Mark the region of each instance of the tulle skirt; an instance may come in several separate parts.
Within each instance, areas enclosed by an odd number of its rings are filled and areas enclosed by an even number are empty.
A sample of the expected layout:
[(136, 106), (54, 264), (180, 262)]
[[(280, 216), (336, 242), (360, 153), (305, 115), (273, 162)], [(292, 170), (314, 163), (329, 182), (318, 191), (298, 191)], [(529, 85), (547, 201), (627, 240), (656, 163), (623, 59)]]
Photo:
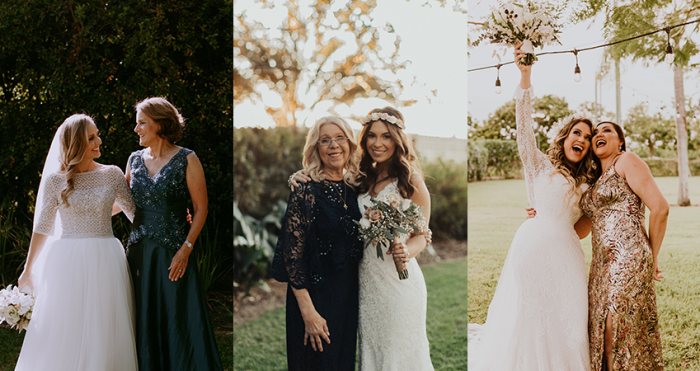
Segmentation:
[(36, 303), (15, 371), (51, 370), (56, 371), (109, 371), (138, 370), (134, 337), (132, 289), (123, 247), (116, 238), (89, 238), (71, 239), (58, 239), (44, 248), (35, 268)]

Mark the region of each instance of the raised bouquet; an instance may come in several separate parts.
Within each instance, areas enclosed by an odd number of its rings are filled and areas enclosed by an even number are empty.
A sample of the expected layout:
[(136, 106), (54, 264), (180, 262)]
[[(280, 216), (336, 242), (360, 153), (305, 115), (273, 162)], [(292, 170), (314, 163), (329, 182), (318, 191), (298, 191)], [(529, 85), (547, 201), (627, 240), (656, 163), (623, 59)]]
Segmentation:
[[(376, 247), (377, 257), (384, 259), (383, 248), (387, 248), (391, 252), (394, 248), (398, 238), (403, 235), (409, 235), (410, 231), (417, 235), (425, 228), (426, 221), (422, 213), (424, 208), (417, 205), (408, 199), (402, 201), (397, 195), (391, 194), (378, 199), (371, 198), (371, 205), (366, 209), (362, 218), (358, 223), (360, 227), (359, 235), (361, 239), (370, 241), (372, 245)], [(394, 261), (400, 280), (408, 279), (408, 271), (403, 261), (399, 257), (394, 257)]]
[(17, 328), (20, 332), (26, 329), (30, 321), (35, 301), (32, 295), (20, 292), (19, 288), (10, 285), (5, 289), (0, 290), (0, 324), (6, 322), (13, 328)]
[(503, 4), (499, 0), (499, 7), (491, 7), (491, 13), (480, 26), (481, 35), (471, 44), (476, 47), (481, 41), (488, 40), (492, 43), (508, 47), (522, 42), (521, 50), (526, 53), (526, 57), (519, 62), (524, 65), (532, 65), (536, 60), (533, 48), (556, 43), (561, 44), (556, 35), (561, 32), (562, 26), (556, 22), (561, 11), (546, 2), (536, 2), (528, 1), (522, 5), (515, 2)]

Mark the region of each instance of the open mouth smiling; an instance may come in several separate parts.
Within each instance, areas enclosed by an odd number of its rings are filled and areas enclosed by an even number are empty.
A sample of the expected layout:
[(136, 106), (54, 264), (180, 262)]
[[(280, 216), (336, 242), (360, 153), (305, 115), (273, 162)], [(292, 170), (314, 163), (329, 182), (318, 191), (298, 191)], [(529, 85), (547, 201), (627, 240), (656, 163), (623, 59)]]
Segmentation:
[(596, 142), (596, 148), (599, 148), (607, 144), (607, 142), (603, 139), (598, 139)]
[(582, 154), (584, 149), (583, 150), (583, 146), (577, 144), (572, 146), (572, 150), (577, 154)]

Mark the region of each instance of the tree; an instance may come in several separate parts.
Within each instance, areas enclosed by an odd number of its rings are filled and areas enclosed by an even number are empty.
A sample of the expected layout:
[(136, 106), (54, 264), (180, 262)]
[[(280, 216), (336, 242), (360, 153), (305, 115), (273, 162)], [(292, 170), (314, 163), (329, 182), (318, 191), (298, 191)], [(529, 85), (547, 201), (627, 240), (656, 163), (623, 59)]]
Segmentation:
[[(582, 114), (594, 121), (597, 116), (598, 123), (599, 122), (604, 121), (614, 121), (615, 114), (611, 112), (605, 110), (601, 104), (593, 102), (588, 101), (581, 104), (576, 111)], [(597, 122), (593, 122), (595, 126)]]
[[(564, 98), (548, 95), (542, 97), (533, 99), (533, 114), (534, 128), (539, 148), (545, 152), (549, 147), (548, 138), (548, 134), (553, 124), (571, 113), (567, 103)], [(516, 135), (515, 100), (511, 100), (500, 107), (493, 113), (482, 123), (474, 123), (470, 132), (474, 133), (469, 139), (515, 139)]]
[(625, 125), (626, 137), (648, 147), (649, 151), (649, 157), (654, 157), (654, 150), (656, 143), (660, 141), (663, 145), (668, 143), (674, 139), (674, 130), (672, 120), (663, 118), (658, 111), (653, 117), (647, 113), (648, 107), (646, 103), (640, 103), (630, 109)]
[[(660, 63), (664, 60), (667, 41), (672, 45), (674, 53), (673, 72), (674, 93), (676, 113), (676, 131), (679, 183), (678, 206), (690, 206), (688, 178), (690, 174), (688, 159), (688, 139), (683, 81), (684, 71), (688, 66), (690, 58), (700, 52), (696, 43), (692, 40), (691, 35), (698, 30), (698, 22), (694, 24), (678, 27), (668, 31), (668, 35), (663, 32), (611, 46), (606, 53), (608, 58), (617, 59), (630, 56), (634, 60), (640, 60), (645, 64)], [(700, 17), (700, 1), (696, 0), (675, 1), (659, 0), (651, 0), (640, 2), (622, 2), (611, 0), (587, 0), (584, 7), (577, 15), (579, 19), (586, 19), (602, 13), (606, 16), (605, 31), (608, 40), (617, 40), (652, 31), (667, 26), (681, 24)]]
[[(399, 105), (410, 105), (415, 101), (401, 102), (397, 98), (402, 86), (394, 74), (400, 69), (405, 68), (405, 62), (399, 62), (398, 53), (401, 40), (390, 24), (376, 25), (372, 18), (372, 12), (376, 6), (376, 1), (351, 0), (335, 12), (329, 12), (334, 1), (318, 1), (310, 5), (301, 5), (291, 1), (283, 5), (287, 11), (287, 16), (277, 30), (267, 30), (262, 24), (251, 19), (243, 12), (235, 16), (234, 29), (234, 101), (238, 103), (248, 100), (261, 101), (260, 91), (263, 84), (280, 96), (282, 103), (280, 108), (266, 107), (267, 111), (279, 126), (296, 126), (296, 113), (306, 107), (302, 100), (309, 95), (313, 103), (311, 107), (322, 101), (331, 101), (335, 104), (348, 103), (359, 97), (378, 97)], [(384, 52), (379, 44), (379, 39), (393, 37), (394, 50)], [(347, 36), (354, 38), (354, 45), (346, 45)], [(276, 7), (270, 0), (261, 2), (270, 8)], [(307, 17), (307, 11), (302, 11), (302, 6), (310, 6), (312, 10)]]

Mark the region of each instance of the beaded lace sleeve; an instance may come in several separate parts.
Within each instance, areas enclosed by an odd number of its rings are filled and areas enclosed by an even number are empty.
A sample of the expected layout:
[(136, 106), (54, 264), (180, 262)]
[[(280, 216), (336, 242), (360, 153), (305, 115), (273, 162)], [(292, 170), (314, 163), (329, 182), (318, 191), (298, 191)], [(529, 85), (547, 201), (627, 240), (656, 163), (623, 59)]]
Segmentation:
[(115, 200), (117, 204), (121, 209), (130, 221), (133, 222), (134, 215), (135, 211), (135, 205), (132, 198), (131, 191), (123, 173), (119, 167), (114, 166), (114, 175), (116, 184), (115, 187)]
[(272, 272), (275, 279), (282, 282), (289, 282), (291, 286), (297, 289), (307, 289), (311, 287), (308, 257), (309, 252), (307, 243), (311, 218), (310, 206), (315, 202), (310, 183), (300, 185), (295, 191), (290, 194), (288, 205), (279, 238), (274, 259)]
[(33, 228), (33, 232), (49, 236), (53, 236), (56, 216), (60, 202), (60, 192), (65, 184), (65, 181), (61, 182), (63, 178), (55, 174), (51, 174), (46, 184), (46, 189), (43, 198), (43, 204), (44, 206), (39, 217), (38, 222)]
[(516, 103), (517, 144), (519, 153), (523, 166), (525, 175), (526, 185), (530, 207), (536, 207), (534, 193), (534, 182), (535, 178), (544, 172), (549, 171), (552, 166), (545, 154), (540, 151), (537, 145), (534, 133), (532, 115), (533, 111), (531, 101), (533, 93), (532, 85), (529, 89), (524, 90), (518, 86), (515, 93)]

